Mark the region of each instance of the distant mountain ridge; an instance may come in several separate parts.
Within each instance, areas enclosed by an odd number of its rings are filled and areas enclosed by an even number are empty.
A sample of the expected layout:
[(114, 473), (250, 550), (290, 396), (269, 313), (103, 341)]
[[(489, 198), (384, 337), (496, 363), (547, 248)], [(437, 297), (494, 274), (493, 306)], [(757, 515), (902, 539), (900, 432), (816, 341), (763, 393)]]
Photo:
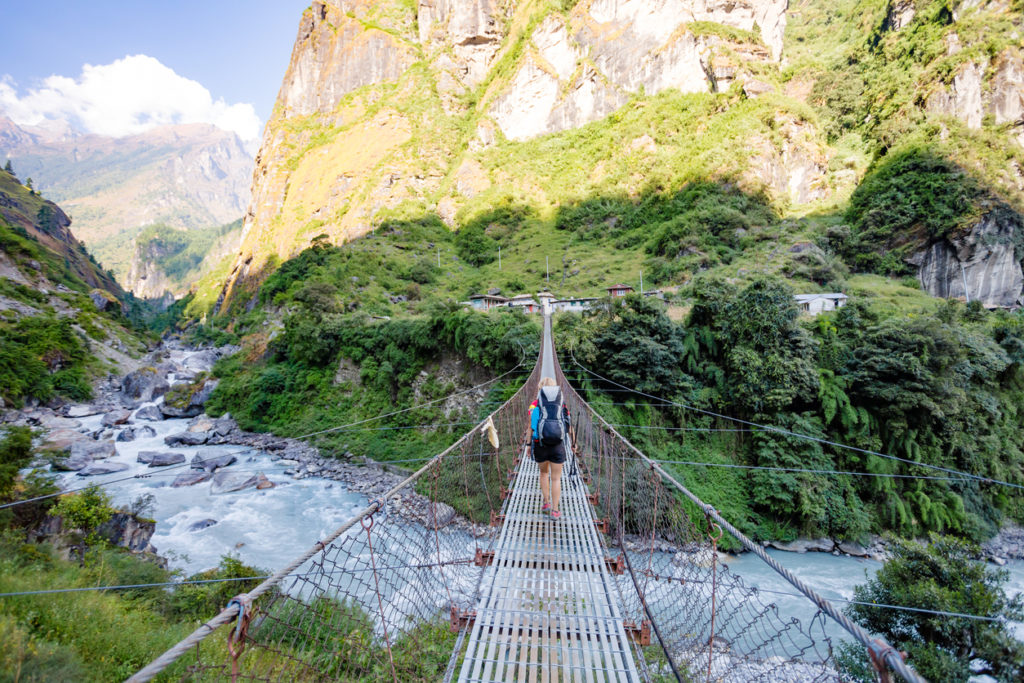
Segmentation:
[(76, 235), (92, 250), (99, 260), (125, 283), (134, 249), (131, 239), (142, 227), (159, 223), (185, 230), (226, 224), (243, 215), (248, 204), (253, 158), (236, 134), (202, 123), (159, 127), (142, 134), (118, 138), (76, 133), (70, 130), (20, 126), (0, 116), (0, 159), (11, 159), (19, 178), (32, 178), (36, 187), (58, 202), (74, 217)]

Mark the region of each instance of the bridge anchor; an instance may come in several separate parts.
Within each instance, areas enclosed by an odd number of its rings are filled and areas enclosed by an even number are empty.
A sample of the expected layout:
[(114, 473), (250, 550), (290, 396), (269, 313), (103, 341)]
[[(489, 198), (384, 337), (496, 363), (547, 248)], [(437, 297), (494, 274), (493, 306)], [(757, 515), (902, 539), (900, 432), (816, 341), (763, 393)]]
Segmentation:
[(649, 646), (651, 643), (651, 623), (648, 621), (643, 621), (638, 627), (633, 621), (627, 620), (624, 623), (624, 629), (628, 637), (641, 646)]

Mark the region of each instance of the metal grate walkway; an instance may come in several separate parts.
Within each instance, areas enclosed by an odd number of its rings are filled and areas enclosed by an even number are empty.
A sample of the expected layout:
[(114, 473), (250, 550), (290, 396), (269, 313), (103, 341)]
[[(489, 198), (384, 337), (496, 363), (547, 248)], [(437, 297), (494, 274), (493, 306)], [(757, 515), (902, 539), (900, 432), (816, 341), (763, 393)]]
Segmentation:
[(607, 567), (587, 489), (579, 480), (571, 481), (567, 466), (563, 472), (562, 515), (557, 522), (541, 512), (542, 499), (539, 484), (539, 469), (527, 452), (518, 466), (515, 484), (505, 506), (505, 517), (492, 562), (482, 582), (487, 588), (480, 599), (460, 675), (459, 682), (521, 681), (552, 683), (569, 680), (580, 683), (640, 681), (618, 606), (618, 594)]

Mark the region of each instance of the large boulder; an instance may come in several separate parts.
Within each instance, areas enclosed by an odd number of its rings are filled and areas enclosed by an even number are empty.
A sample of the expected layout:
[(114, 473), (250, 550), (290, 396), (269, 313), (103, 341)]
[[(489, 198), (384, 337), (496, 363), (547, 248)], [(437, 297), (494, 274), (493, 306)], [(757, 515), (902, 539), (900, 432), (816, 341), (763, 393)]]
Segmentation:
[(134, 400), (144, 402), (152, 401), (165, 393), (171, 387), (157, 368), (149, 366), (141, 368), (126, 375), (122, 382), (122, 390), (126, 396)]
[(148, 464), (150, 468), (159, 467), (163, 467), (178, 464), (185, 462), (185, 455), (181, 453), (154, 453)]
[(190, 486), (210, 480), (213, 475), (208, 472), (200, 470), (191, 470), (191, 471), (180, 474), (172, 482), (171, 486), (175, 488), (181, 487)]
[(194, 353), (185, 358), (182, 363), (185, 368), (196, 373), (209, 372), (221, 354), (215, 349), (206, 349)]
[(108, 413), (103, 416), (101, 423), (103, 427), (110, 427), (126, 423), (131, 418), (132, 411), (125, 409), (120, 409)]
[(835, 543), (831, 539), (825, 538), (817, 539), (800, 539), (790, 542), (771, 541), (771, 547), (783, 551), (800, 553), (813, 552), (832, 552), (835, 547)]
[(70, 405), (66, 411), (66, 416), (70, 418), (78, 418), (87, 417), (101, 413), (102, 411), (99, 407), (88, 404)]
[(195, 446), (203, 444), (208, 440), (209, 434), (201, 432), (183, 432), (167, 436), (163, 439), (168, 446)]
[(73, 443), (70, 450), (71, 456), (87, 456), (94, 460), (106, 459), (114, 456), (117, 454), (114, 442), (110, 441), (102, 441), (84, 440)]
[(211, 493), (216, 494), (226, 493), (240, 491), (245, 489), (257, 487), (265, 477), (260, 473), (253, 475), (246, 473), (225, 471), (214, 474), (210, 489)]
[(233, 454), (217, 455), (208, 455), (198, 454), (191, 460), (190, 467), (193, 469), (202, 469), (211, 472), (229, 466), (237, 461), (237, 457)]
[(39, 419), (40, 426), (50, 430), (77, 429), (81, 426), (81, 422), (76, 419), (61, 417), (54, 415), (46, 415)]
[(60, 471), (80, 471), (93, 463), (93, 459), (87, 455), (79, 454), (64, 458), (54, 460), (51, 466), (53, 470)]
[(129, 469), (129, 465), (125, 463), (109, 462), (104, 462), (100, 463), (94, 463), (82, 469), (77, 472), (78, 476), (93, 476), (109, 474), (125, 471)]
[(212, 519), (208, 518), (195, 522), (188, 527), (188, 531), (192, 532), (196, 532), (217, 524), (217, 520)]
[(218, 384), (218, 380), (206, 377), (202, 377), (191, 383), (175, 385), (164, 395), (164, 402), (161, 407), (163, 414), (168, 417), (195, 417), (203, 412), (203, 407)]
[(121, 442), (128, 442), (133, 441), (138, 438), (151, 438), (156, 436), (156, 431), (151, 427), (143, 425), (136, 427), (129, 427), (121, 431), (116, 437), (116, 441)]
[(155, 421), (160, 421), (164, 419), (164, 415), (158, 407), (154, 405), (147, 405), (137, 410), (134, 416), (136, 420)]
[(87, 435), (75, 430), (67, 429), (58, 429), (50, 432), (45, 436), (41, 446), (42, 450), (46, 450), (67, 453), (75, 443), (92, 440)]

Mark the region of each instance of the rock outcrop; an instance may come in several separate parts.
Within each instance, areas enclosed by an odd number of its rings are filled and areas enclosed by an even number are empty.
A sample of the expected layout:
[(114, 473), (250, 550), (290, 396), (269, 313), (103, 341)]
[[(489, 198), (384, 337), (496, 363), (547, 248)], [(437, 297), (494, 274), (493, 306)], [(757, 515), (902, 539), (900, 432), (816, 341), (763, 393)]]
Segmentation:
[(980, 129), (986, 115), (991, 115), (995, 125), (1011, 124), (1012, 129), (1011, 135), (1024, 147), (1024, 52), (1019, 48), (1007, 48), (998, 54), (991, 62), (986, 59), (978, 59), (964, 63), (954, 74), (951, 83), (939, 86), (926, 100), (926, 109), (931, 113), (951, 116), (961, 120), (971, 129)]
[(912, 255), (908, 261), (919, 268), (918, 275), (923, 289), (935, 296), (977, 300), (988, 306), (1012, 306), (1020, 303), (1024, 284), (1021, 261), (1024, 244), (1024, 228), (1017, 213), (1009, 210), (995, 210), (986, 215), (968, 231), (933, 243)]

